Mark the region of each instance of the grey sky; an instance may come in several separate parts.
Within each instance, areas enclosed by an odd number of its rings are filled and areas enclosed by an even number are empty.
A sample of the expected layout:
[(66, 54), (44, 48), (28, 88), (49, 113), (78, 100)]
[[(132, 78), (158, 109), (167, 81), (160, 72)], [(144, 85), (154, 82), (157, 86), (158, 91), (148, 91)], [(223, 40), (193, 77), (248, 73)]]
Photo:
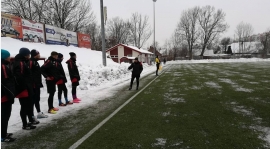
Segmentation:
[[(233, 38), (235, 29), (236, 27), (241, 21), (249, 23), (254, 27), (254, 33), (260, 33), (266, 31), (267, 28), (270, 28), (270, 0), (157, 0), (156, 5), (156, 40), (162, 45), (164, 44), (165, 40), (170, 38), (175, 29), (180, 17), (182, 11), (195, 6), (202, 6), (209, 5), (213, 6), (217, 9), (222, 9), (226, 14), (226, 20), (230, 27), (229, 30), (222, 36), (229, 36)], [(108, 11), (108, 19), (118, 16), (124, 19), (130, 18), (131, 14), (135, 12), (138, 12), (144, 15), (149, 15), (149, 22), (152, 28), (153, 26), (153, 0), (104, 0), (104, 6), (107, 6)], [(93, 10), (97, 17), (97, 21), (100, 25), (100, 0), (91, 0)], [(153, 37), (152, 35), (144, 46), (145, 47), (150, 45), (153, 41)]]

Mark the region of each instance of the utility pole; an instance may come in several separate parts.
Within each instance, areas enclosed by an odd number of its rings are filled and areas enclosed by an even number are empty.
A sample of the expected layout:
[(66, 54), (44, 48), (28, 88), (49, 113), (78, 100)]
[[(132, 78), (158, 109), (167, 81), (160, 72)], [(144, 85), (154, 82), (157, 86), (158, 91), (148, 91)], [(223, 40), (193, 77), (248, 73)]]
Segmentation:
[(104, 17), (103, 4), (103, 0), (100, 0), (100, 5), (101, 19), (101, 27), (102, 41), (102, 52), (103, 66), (106, 66), (106, 57), (105, 42), (105, 38), (104, 23)]

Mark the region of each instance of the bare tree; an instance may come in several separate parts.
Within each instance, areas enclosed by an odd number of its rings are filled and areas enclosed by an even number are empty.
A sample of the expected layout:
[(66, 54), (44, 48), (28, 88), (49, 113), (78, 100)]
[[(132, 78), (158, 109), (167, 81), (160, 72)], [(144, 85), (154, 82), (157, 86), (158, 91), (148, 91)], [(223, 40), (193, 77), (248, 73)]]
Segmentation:
[(136, 47), (141, 48), (150, 37), (152, 33), (148, 21), (148, 16), (144, 16), (144, 18), (141, 14), (135, 13), (133, 13), (130, 20), (130, 29), (131, 37)]
[(168, 55), (168, 53), (171, 48), (171, 42), (170, 41), (166, 39), (166, 40), (163, 46), (163, 49), (165, 49), (164, 53), (161, 54)]
[(32, 9), (33, 9), (31, 5), (31, 0), (2, 0), (1, 3), (2, 4), (2, 8), (4, 11), (4, 12), (18, 16), (24, 19), (28, 19), (31, 20), (35, 19), (33, 17), (34, 15)]
[(220, 44), (224, 46), (224, 50), (226, 54), (227, 48), (227, 47), (230, 43), (230, 38), (228, 37), (226, 37), (222, 39), (220, 43), (222, 43)]
[(191, 61), (192, 57), (192, 52), (194, 44), (198, 38), (198, 33), (199, 35), (198, 29), (196, 24), (197, 24), (198, 17), (199, 11), (199, 7), (195, 7), (193, 8), (186, 10), (188, 11), (183, 11), (183, 12), (181, 16), (180, 21), (177, 26), (177, 31), (178, 29), (179, 33), (184, 35), (185, 39), (186, 40), (188, 44), (189, 54), (189, 58)]
[(91, 41), (91, 49), (92, 49), (96, 50), (101, 51), (102, 49), (101, 31), (100, 26), (98, 26), (96, 22), (94, 22), (88, 25), (84, 28), (84, 32), (90, 35)]
[(47, 10), (49, 9), (49, 5), (48, 0), (32, 0), (32, 5), (33, 11), (32, 11), (34, 15), (34, 17), (33, 15), (34, 21), (35, 21), (46, 24), (50, 22), (49, 20), (51, 19), (47, 17)]
[(181, 41), (180, 42), (180, 37), (178, 36), (180, 36), (177, 32), (176, 30), (175, 33), (172, 35), (171, 40), (172, 50), (173, 58), (175, 61), (178, 54), (176, 53), (179, 53)]
[(127, 44), (128, 42), (128, 37), (130, 34), (130, 23), (128, 21), (124, 21), (124, 20), (118, 17), (115, 17), (108, 21), (107, 30), (108, 38), (111, 39), (112, 39), (109, 47), (113, 46), (119, 43)]
[(245, 46), (245, 42), (247, 42), (248, 41), (250, 36), (253, 34), (253, 30), (254, 30), (251, 24), (242, 22), (237, 25), (236, 30), (235, 32), (238, 38), (239, 42), (239, 52), (244, 53), (242, 52), (246, 52)]
[(216, 11), (215, 12), (215, 8), (211, 6), (207, 6), (203, 7), (199, 10), (198, 21), (201, 28), (201, 32), (202, 46), (202, 51), (200, 55), (201, 56), (203, 56), (205, 50), (208, 44), (209, 44), (221, 33), (225, 32), (228, 27), (228, 26), (225, 22), (225, 18), (226, 14), (220, 9)]
[(75, 0), (4, 0), (0, 3), (2, 3), (2, 9), (7, 13), (13, 14), (22, 18), (56, 26), (65, 29), (72, 31), (81, 31), (88, 24), (95, 20), (95, 16), (91, 9), (91, 5), (90, 1), (86, 0), (79, 0), (81, 1)]
[[(71, 13), (71, 17), (73, 22), (72, 28), (70, 28), (71, 31), (73, 27), (73, 31), (75, 31), (75, 32), (83, 30), (84, 26), (94, 21), (95, 21), (96, 18), (93, 11), (92, 10), (91, 2), (87, 0), (79, 0), (80, 3), (79, 4), (76, 8), (75, 12), (72, 15)], [(78, 0), (73, 0), (76, 1)]]

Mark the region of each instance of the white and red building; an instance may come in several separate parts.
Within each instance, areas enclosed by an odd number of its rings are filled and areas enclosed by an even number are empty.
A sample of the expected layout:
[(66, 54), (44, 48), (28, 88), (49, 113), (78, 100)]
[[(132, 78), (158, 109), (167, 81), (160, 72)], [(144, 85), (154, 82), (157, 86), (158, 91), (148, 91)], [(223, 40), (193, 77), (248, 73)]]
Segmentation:
[(125, 62), (132, 62), (133, 59), (135, 59), (135, 57), (138, 57), (139, 61), (141, 62), (150, 64), (150, 59), (152, 54), (153, 56), (153, 53), (146, 50), (140, 49), (136, 47), (123, 44), (117, 44), (117, 45), (106, 50), (106, 53), (111, 57), (113, 61), (118, 63)]

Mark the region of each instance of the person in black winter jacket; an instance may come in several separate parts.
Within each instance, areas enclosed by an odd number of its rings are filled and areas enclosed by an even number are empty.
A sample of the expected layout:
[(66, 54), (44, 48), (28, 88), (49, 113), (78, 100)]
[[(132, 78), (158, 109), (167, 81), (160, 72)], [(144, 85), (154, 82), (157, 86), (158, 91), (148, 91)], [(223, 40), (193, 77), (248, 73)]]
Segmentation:
[[(29, 62), (29, 67), (32, 73), (33, 79), (33, 90), (34, 92), (33, 103), (32, 103), (35, 107), (38, 113), (37, 118), (46, 118), (49, 117), (42, 112), (41, 113), (40, 106), (40, 88), (44, 87), (43, 86), (42, 81), (41, 69), (39, 64), (38, 61), (40, 57), (40, 52), (34, 49), (31, 52), (31, 58)], [(33, 114), (34, 112), (34, 107), (33, 109)], [(35, 116), (34, 118), (36, 119)]]
[(58, 54), (58, 53), (54, 51), (50, 53), (52, 54), (51, 55), (41, 67), (41, 72), (44, 77), (45, 79), (46, 77), (47, 91), (49, 93), (48, 102), (48, 113), (55, 114), (57, 113), (55, 112), (59, 110), (59, 109), (54, 107), (53, 104), (53, 100), (56, 89), (56, 83), (57, 85), (58, 81), (61, 81), (61, 74), (58, 68), (59, 63), (57, 62)]
[(137, 91), (139, 86), (139, 81), (140, 75), (143, 70), (143, 67), (141, 62), (139, 62), (137, 57), (136, 56), (134, 63), (133, 63), (128, 67), (129, 71), (130, 69), (134, 69), (132, 71), (132, 74), (130, 86), (129, 90), (133, 89), (132, 88), (133, 82), (136, 77), (137, 86), (136, 89)]
[[(15, 56), (15, 60), (13, 64), (13, 72), (16, 80), (18, 84), (16, 86), (16, 97), (19, 98), (19, 101), (21, 105), (21, 109), (20, 114), (22, 120), (23, 126), (22, 128), (28, 130), (37, 128), (36, 127), (31, 125), (35, 124), (39, 124), (39, 121), (35, 121), (35, 119), (33, 119), (33, 108), (32, 104), (34, 92), (33, 94), (33, 83), (32, 74), (30, 69), (27, 63), (28, 63), (30, 56), (30, 50), (26, 48), (21, 48), (19, 52), (20, 53)], [(27, 118), (25, 117), (28, 117), (30, 123), (27, 123)]]
[(12, 108), (12, 104), (14, 103), (15, 93), (15, 87), (14, 89), (15, 84), (15, 80), (13, 75), (12, 72), (10, 64), (10, 54), (7, 50), (1, 49), (1, 142), (9, 142), (16, 141), (14, 140), (16, 139), (11, 137), (12, 134), (11, 133), (7, 133), (8, 123), (11, 114)]
[[(58, 52), (58, 57), (57, 62), (58, 60), (59, 64), (58, 68), (61, 74), (62, 77), (60, 82), (59, 80), (57, 85), (58, 89), (58, 94), (59, 106), (64, 106), (73, 104), (72, 102), (68, 101), (67, 91), (68, 91), (66, 86), (65, 84), (67, 81), (63, 67), (61, 63), (62, 63), (63, 59), (64, 59), (63, 54), (59, 53)], [(61, 96), (62, 96), (62, 92), (64, 92), (64, 96), (66, 103), (67, 104), (62, 103)]]
[(73, 52), (71, 52), (69, 53), (71, 58), (65, 63), (67, 63), (70, 76), (70, 77), (72, 84), (72, 89), (73, 103), (79, 103), (80, 99), (77, 98), (77, 94), (76, 89), (79, 84), (80, 78), (80, 77), (77, 65), (76, 64), (76, 58), (77, 58), (75, 53)]

